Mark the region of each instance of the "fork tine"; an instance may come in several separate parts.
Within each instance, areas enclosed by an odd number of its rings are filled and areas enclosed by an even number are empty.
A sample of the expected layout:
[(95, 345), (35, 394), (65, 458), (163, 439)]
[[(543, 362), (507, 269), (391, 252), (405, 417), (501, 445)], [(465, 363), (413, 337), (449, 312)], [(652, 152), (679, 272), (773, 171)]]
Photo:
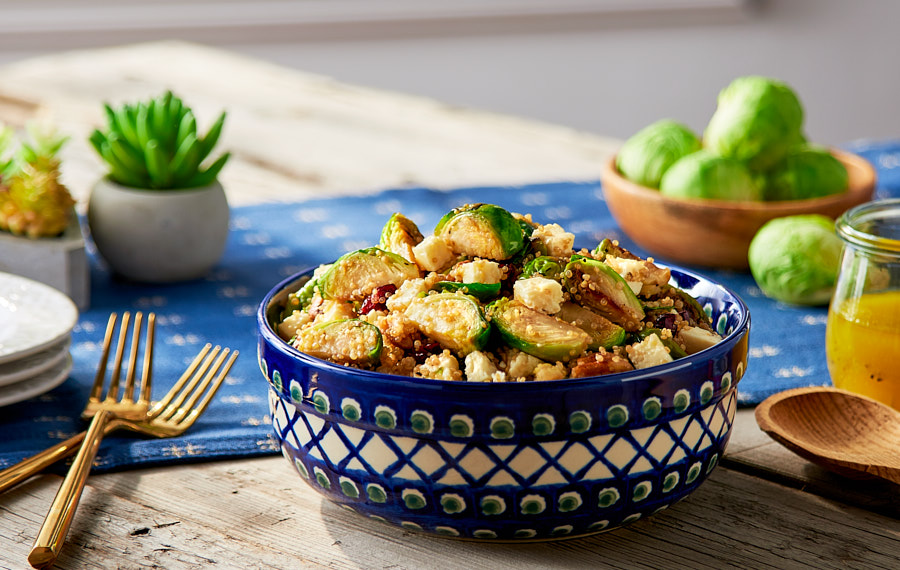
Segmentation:
[(208, 354), (202, 363), (191, 377), (190, 380), (173, 399), (171, 403), (160, 413), (159, 417), (167, 421), (171, 421), (184, 406), (185, 402), (189, 395), (193, 393), (197, 386), (202, 380), (221, 351), (221, 347), (217, 345)]
[(139, 402), (143, 404), (149, 404), (151, 392), (152, 374), (152, 365), (153, 351), (155, 336), (155, 328), (156, 316), (154, 312), (148, 313), (148, 320), (146, 344), (146, 349), (143, 358), (143, 367), (141, 385), (141, 390)]
[[(206, 393), (199, 405), (196, 405), (196, 398), (191, 405), (190, 413), (180, 422), (183, 426), (191, 426), (206, 409), (212, 400), (231, 368), (240, 352), (236, 350), (231, 353), (231, 356), (225, 365), (216, 377), (212, 385)], [(228, 348), (222, 356), (228, 352)]]
[(117, 313), (111, 313), (108, 322), (104, 338), (102, 352), (100, 362), (90, 394), (90, 399), (98, 401), (100, 400), (102, 393), (110, 349), (117, 319)]
[(189, 414), (215, 377), (229, 353), (230, 349), (225, 347), (212, 367), (208, 370), (203, 379), (192, 391), (189, 397), (186, 395), (186, 400), (179, 411), (172, 417), (172, 421), (180, 422), (183, 418)]
[(115, 401), (118, 397), (121, 367), (126, 343), (128, 335), (128, 327), (130, 323), (131, 313), (126, 311), (123, 315), (122, 321), (119, 329), (119, 333), (111, 379), (109, 387), (107, 391), (106, 400), (111, 401)]
[(169, 407), (175, 397), (179, 395), (185, 384), (191, 379), (195, 372), (204, 360), (212, 345), (208, 342), (196, 356), (192, 362), (162, 400), (159, 401), (153, 405), (148, 414), (150, 418), (156, 417), (164, 410)]
[(128, 361), (128, 367), (126, 373), (125, 386), (123, 390), (123, 398), (132, 401), (134, 400), (135, 384), (135, 375), (137, 363), (139, 346), (140, 346), (140, 333), (143, 322), (143, 313), (139, 311), (135, 315), (132, 335), (131, 336), (131, 348)]

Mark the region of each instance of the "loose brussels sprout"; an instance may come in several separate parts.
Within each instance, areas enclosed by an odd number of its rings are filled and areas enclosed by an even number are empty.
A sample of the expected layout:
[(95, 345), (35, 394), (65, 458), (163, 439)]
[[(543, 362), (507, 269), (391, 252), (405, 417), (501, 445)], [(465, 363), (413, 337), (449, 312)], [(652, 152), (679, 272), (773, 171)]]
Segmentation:
[(563, 281), (565, 265), (560, 263), (560, 259), (549, 256), (539, 256), (528, 262), (523, 269), (520, 278), (525, 279), (537, 276), (541, 276), (552, 280)]
[(502, 298), (488, 305), (487, 310), (493, 325), (504, 343), (540, 359), (552, 362), (569, 360), (580, 355), (591, 342), (591, 336), (583, 330), (560, 319), (529, 308), (523, 304), (506, 298)]
[(717, 107), (704, 133), (704, 145), (717, 154), (747, 162), (753, 169), (764, 170), (774, 165), (786, 155), (789, 148), (803, 141), (802, 128), (804, 112), (798, 97), (790, 87), (780, 81), (758, 76), (749, 76), (736, 79), (719, 93)]
[(809, 145), (805, 145), (795, 148), (769, 172), (766, 178), (765, 200), (798, 200), (826, 196), (846, 191), (849, 183), (849, 176), (843, 164), (826, 149)]
[(455, 209), (443, 216), (436, 226), (434, 233), (442, 238), (448, 243), (455, 253), (499, 261), (510, 259), (523, 249), (525, 240), (525, 232), (521, 223), (505, 209), (489, 204), (477, 204), (463, 206)]
[(695, 198), (740, 201), (755, 201), (763, 199), (761, 189), (743, 163), (734, 159), (714, 154), (707, 150), (701, 150), (678, 160), (664, 175), (660, 184), (660, 193), (670, 197), (691, 199)]
[(842, 246), (840, 238), (835, 234), (833, 220), (821, 215), (801, 215), (774, 219), (763, 225), (751, 241), (748, 256), (751, 273), (762, 291), (768, 296), (789, 304), (812, 305), (827, 304), (833, 291), (839, 265)]
[(324, 273), (318, 279), (319, 289), (323, 298), (344, 301), (359, 301), (371, 293), (374, 288), (390, 284), (398, 286), (408, 279), (413, 279), (419, 276), (418, 267), (396, 254), (373, 247), (356, 251), (343, 255)]
[(454, 351), (463, 356), (483, 348), (489, 339), (491, 327), (480, 306), (473, 298), (463, 294), (446, 292), (428, 295), (414, 299), (405, 310), (405, 315), (423, 334), (436, 341), (443, 347)]
[(656, 122), (642, 129), (626, 141), (617, 155), (616, 164), (619, 171), (628, 179), (636, 183), (653, 188), (658, 188), (661, 179), (666, 170), (679, 159), (700, 149), (701, 142), (695, 133), (685, 126), (672, 120), (665, 119)]
[(383, 345), (381, 333), (377, 327), (369, 323), (355, 319), (346, 319), (327, 322), (301, 330), (293, 344), (294, 348), (315, 357), (343, 364), (368, 365), (378, 361)]
[(413, 262), (416, 260), (411, 249), (423, 241), (423, 236), (414, 222), (400, 213), (394, 213), (388, 220), (382, 230), (379, 246), (382, 249), (399, 255), (408, 261)]
[(638, 298), (623, 278), (603, 262), (575, 254), (565, 268), (566, 285), (575, 300), (599, 313), (599, 314), (620, 325), (627, 331), (631, 332), (639, 329), (641, 321), (644, 317), (644, 311)]
[(578, 327), (590, 335), (591, 340), (588, 346), (588, 350), (597, 350), (601, 348), (610, 348), (614, 346), (623, 344), (626, 338), (625, 330), (620, 326), (597, 314), (579, 305), (572, 303), (562, 303), (560, 311), (555, 315), (566, 322)]
[(470, 295), (481, 301), (487, 301), (496, 298), (499, 294), (501, 290), (501, 283), (463, 283), (451, 281), (442, 281), (435, 284), (433, 289), (438, 291), (455, 292)]

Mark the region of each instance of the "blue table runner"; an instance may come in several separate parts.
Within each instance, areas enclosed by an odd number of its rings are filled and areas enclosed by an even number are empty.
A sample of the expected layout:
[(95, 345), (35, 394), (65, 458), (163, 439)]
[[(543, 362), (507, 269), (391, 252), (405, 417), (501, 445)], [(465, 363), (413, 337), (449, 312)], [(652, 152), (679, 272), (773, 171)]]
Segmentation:
[[(240, 350), (241, 356), (205, 415), (182, 437), (158, 440), (118, 433), (105, 438), (96, 461), (96, 472), (134, 466), (273, 454), (265, 383), (256, 361), (256, 309), (263, 296), (279, 281), (296, 272), (332, 260), (342, 253), (375, 244), (387, 217), (400, 210), (428, 232), (448, 209), (470, 202), (491, 202), (520, 213), (530, 213), (541, 223), (556, 222), (576, 235), (576, 246), (592, 247), (603, 237), (617, 238), (634, 251), (646, 256), (618, 229), (605, 204), (599, 182), (556, 182), (513, 187), (490, 187), (437, 191), (425, 188), (389, 190), (365, 197), (324, 199), (291, 204), (268, 204), (233, 208), (229, 239), (223, 259), (204, 280), (161, 286), (149, 286), (122, 281), (111, 275), (91, 250), (91, 308), (82, 314), (73, 333), (72, 352), (74, 367), (68, 381), (48, 393), (2, 409), (0, 420), (0, 468), (8, 466), (86, 428), (79, 416), (87, 397), (99, 359), (103, 333), (109, 313), (129, 310), (156, 311), (158, 319), (154, 369), (154, 399), (163, 395), (206, 341)], [(749, 273), (694, 268), (735, 290), (750, 307), (752, 318), (749, 369), (739, 385), (739, 403), (752, 406), (775, 392), (799, 386), (830, 384), (823, 348), (827, 308), (797, 308), (764, 298)], [(877, 198), (900, 196), (900, 141), (856, 142), (844, 147), (871, 160), (879, 175)]]

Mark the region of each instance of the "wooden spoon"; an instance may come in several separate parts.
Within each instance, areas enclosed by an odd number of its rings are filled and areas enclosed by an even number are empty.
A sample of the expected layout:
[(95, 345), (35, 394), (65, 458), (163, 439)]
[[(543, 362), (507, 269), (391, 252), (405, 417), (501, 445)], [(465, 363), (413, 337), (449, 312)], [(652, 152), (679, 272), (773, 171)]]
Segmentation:
[(856, 478), (878, 477), (900, 485), (900, 412), (873, 399), (840, 389), (825, 387), (812, 387), (787, 390), (771, 396), (762, 402), (754, 412), (759, 427), (775, 440), (800, 456), (825, 468), (845, 476)]

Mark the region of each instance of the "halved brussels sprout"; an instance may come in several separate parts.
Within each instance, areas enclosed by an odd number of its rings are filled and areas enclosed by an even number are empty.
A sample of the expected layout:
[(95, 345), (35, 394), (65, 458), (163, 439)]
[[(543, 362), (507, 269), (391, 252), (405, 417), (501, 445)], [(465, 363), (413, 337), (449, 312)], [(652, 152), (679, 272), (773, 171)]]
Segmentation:
[(304, 353), (319, 358), (343, 364), (369, 365), (378, 361), (383, 347), (382, 335), (375, 325), (356, 319), (347, 319), (327, 322), (304, 329), (299, 332), (293, 346)]
[(680, 299), (683, 303), (684, 310), (686, 310), (689, 318), (685, 318), (693, 325), (707, 325), (707, 327), (712, 324), (710, 316), (705, 312), (703, 308), (695, 298), (681, 289), (670, 285), (665, 290), (666, 295), (674, 299)]
[(481, 301), (487, 301), (495, 298), (499, 295), (501, 288), (501, 283), (465, 283), (450, 281), (443, 281), (435, 284), (432, 289), (443, 292), (456, 292), (472, 296)]
[(559, 281), (563, 280), (565, 266), (563, 261), (558, 258), (549, 256), (539, 256), (528, 262), (525, 266), (520, 277), (523, 279), (539, 276)]
[(414, 222), (400, 213), (394, 213), (388, 220), (382, 230), (379, 246), (382, 249), (397, 254), (411, 262), (416, 261), (411, 249), (424, 240), (423, 236)]
[(557, 318), (529, 308), (523, 304), (503, 297), (487, 306), (487, 310), (492, 324), (505, 344), (541, 359), (552, 362), (569, 360), (582, 354), (592, 340), (591, 336), (580, 328)]
[(645, 313), (640, 302), (625, 280), (603, 262), (575, 254), (566, 267), (566, 284), (569, 291), (579, 303), (597, 312), (630, 332), (638, 330)]
[(624, 343), (626, 336), (625, 330), (620, 326), (586, 308), (573, 303), (562, 303), (560, 311), (555, 315), (559, 318), (578, 327), (590, 335), (591, 341), (588, 345), (589, 350), (597, 350), (601, 348), (610, 348)]
[(463, 206), (455, 209), (443, 216), (435, 228), (435, 235), (442, 237), (451, 247), (454, 252), (468, 256), (503, 261), (511, 258), (524, 248), (525, 234), (522, 225), (514, 216), (504, 209), (490, 204), (476, 204)]
[(414, 299), (405, 310), (405, 315), (423, 334), (436, 341), (443, 347), (454, 351), (463, 356), (484, 347), (489, 339), (491, 327), (478, 303), (471, 297), (458, 293), (443, 292)]
[(399, 287), (406, 280), (417, 278), (419, 274), (418, 267), (396, 254), (373, 247), (356, 251), (343, 255), (318, 279), (319, 289), (323, 298), (345, 301), (356, 301), (361, 300), (371, 293), (374, 288), (391, 284)]

